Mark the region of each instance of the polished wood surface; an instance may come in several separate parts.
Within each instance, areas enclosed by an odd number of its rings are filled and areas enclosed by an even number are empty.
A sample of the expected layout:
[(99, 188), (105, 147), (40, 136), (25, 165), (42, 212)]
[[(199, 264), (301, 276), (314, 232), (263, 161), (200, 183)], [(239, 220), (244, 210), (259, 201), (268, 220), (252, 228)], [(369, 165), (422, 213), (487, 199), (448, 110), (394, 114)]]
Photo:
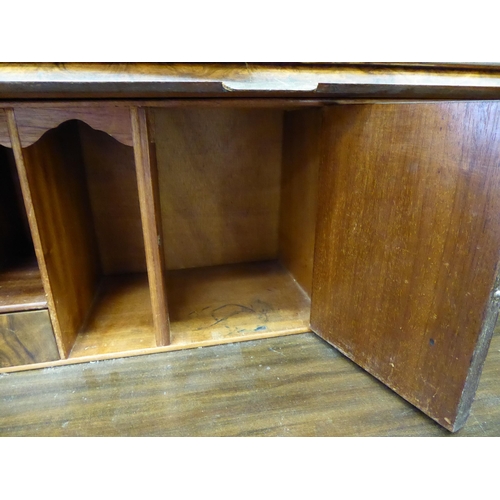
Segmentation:
[(282, 261), (297, 281), (310, 296), (312, 289), (312, 283), (317, 210), (318, 184), (318, 175), (320, 160), (321, 114), (318, 110), (303, 110), (285, 113), (284, 122), (283, 153), (283, 165), (281, 185), (280, 219), (279, 234), (279, 254)]
[(67, 99), (86, 98), (146, 98), (197, 97), (201, 95), (213, 97), (281, 97), (285, 96), (308, 97), (378, 97), (387, 97), (417, 99), (498, 99), (500, 95), (500, 66), (490, 64), (477, 65), (465, 64), (431, 64), (405, 63), (399, 64), (377, 63), (333, 63), (321, 64), (315, 63), (289, 64), (215, 63), (211, 64), (161, 63), (39, 63), (35, 64), (3, 63), (0, 67), (0, 99), (26, 98), (63, 98)]
[(454, 435), (444, 429), (313, 334), (305, 334), (160, 354), (0, 375), (0, 436), (441, 436), (449, 438), (471, 436), (500, 436), (500, 338), (498, 329), (492, 341), (470, 417), (464, 428)]
[(0, 373), (29, 370), (46, 367), (181, 350), (280, 336), (294, 335), (309, 331), (310, 299), (284, 267), (277, 261), (270, 261), (171, 271), (168, 274), (172, 300), (169, 304), (170, 319), (173, 323), (171, 331), (171, 343), (162, 347), (156, 344), (147, 274), (116, 275), (104, 277), (95, 297), (93, 307), (75, 342), (74, 346), (68, 358), (57, 362), (33, 364), (1, 369)]
[(154, 110), (156, 144), (165, 256), (167, 269), (189, 268), (277, 258), (278, 253), (278, 238), (282, 137), (282, 112), (278, 110), (216, 109), (175, 108), (166, 110)]
[(102, 104), (98, 106), (73, 107), (67, 105), (63, 108), (59, 107), (30, 108), (16, 107), (15, 112), (20, 139), (23, 148), (30, 146), (37, 141), (47, 131), (54, 128), (67, 121), (75, 119), (82, 121), (97, 130), (106, 132), (120, 142), (129, 146), (133, 146), (131, 127), (129, 117), (129, 110), (125, 107), (117, 107), (107, 104)]
[(134, 149), (139, 197), (146, 256), (148, 277), (150, 286), (152, 314), (155, 327), (156, 341), (157, 347), (170, 344), (170, 332), (165, 278), (164, 241), (162, 231), (159, 186), (156, 156), (156, 146), (153, 141), (155, 135), (151, 131), (151, 116), (149, 120), (145, 109), (133, 108), (131, 112), (132, 127), (134, 139)]
[(169, 306), (171, 337), (172, 345), (186, 345), (202, 343), (213, 343), (255, 335), (268, 336), (309, 331), (310, 300), (283, 266), (278, 261), (269, 261), (170, 271), (168, 275)]
[(33, 207), (32, 212), (35, 216), (42, 250), (41, 255), (47, 270), (49, 297), (53, 296), (48, 306), (53, 311), (52, 320), (56, 336), (59, 340), (62, 357), (67, 356), (92, 304), (100, 272), (100, 267), (97, 244), (91, 221), (92, 216), (79, 140), (77, 122), (66, 124), (48, 132), (36, 143), (22, 151), (22, 162), (25, 169)]
[(69, 356), (70, 358), (87, 357), (110, 353), (117, 353), (151, 348), (155, 346), (155, 338), (150, 295), (147, 277), (146, 273), (107, 276), (103, 278), (95, 295), (94, 303), (85, 323), (81, 329)]
[(11, 142), (8, 128), (6, 112), (2, 109), (0, 109), (0, 146), (9, 147), (11, 147)]
[(10, 265), (7, 269), (0, 269), (0, 314), (9, 312), (34, 310), (47, 308), (47, 299), (43, 287), (39, 268), (35, 258), (17, 262), (14, 266)]
[(58, 352), (49, 317), (47, 310), (40, 311), (20, 312), (8, 314), (0, 314), (0, 368), (6, 367), (59, 360)]
[(492, 102), (456, 103), (338, 106), (325, 111), (324, 160), (320, 180), (320, 198), (311, 317), (312, 328), (356, 362), (447, 428), (456, 430), (464, 423), (468, 410), (464, 402), (473, 392), (488, 345), (488, 323), (493, 323), (498, 309), (497, 302), (486, 318), (494, 284), (500, 251), (500, 169), (500, 104)]
[(94, 227), (98, 244), (101, 267), (103, 274), (116, 274), (140, 272), (146, 272), (146, 261), (134, 157), (134, 152), (131, 147), (125, 146), (103, 132), (98, 132), (79, 121), (78, 128), (92, 213), (92, 223)]

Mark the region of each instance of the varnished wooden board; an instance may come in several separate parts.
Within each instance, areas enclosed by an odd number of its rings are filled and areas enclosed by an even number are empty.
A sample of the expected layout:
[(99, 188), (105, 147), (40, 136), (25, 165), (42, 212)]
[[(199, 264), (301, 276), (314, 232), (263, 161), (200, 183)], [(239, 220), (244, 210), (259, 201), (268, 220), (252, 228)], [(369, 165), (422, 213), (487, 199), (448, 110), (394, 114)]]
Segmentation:
[(38, 254), (40, 265), (45, 267), (46, 281), (46, 289), (49, 294), (49, 306), (52, 310), (52, 320), (56, 336), (59, 340), (60, 352), (67, 356), (92, 304), (100, 272), (100, 265), (84, 168), (78, 136), (77, 123), (68, 123), (55, 130), (51, 130), (32, 146), (23, 150), (18, 161), (20, 170), (27, 183), (25, 190), (29, 195), (32, 206), (30, 210), (32, 229), (36, 229), (39, 241), (35, 240), (35, 246), (39, 245)]
[(264, 336), (292, 332), (309, 331), (310, 300), (283, 266), (278, 261), (268, 261), (172, 271), (168, 273), (168, 288), (171, 340), (172, 346), (222, 341), (260, 334)]
[(392, 105), (338, 106), (325, 111), (324, 162), (320, 178), (320, 199), (313, 288), (311, 325), (313, 329), (363, 367), (447, 428), (456, 430), (464, 423), (487, 348), (498, 305), (489, 306), (500, 253), (500, 107), (498, 103), (437, 103)]
[(0, 436), (437, 436), (452, 437), (475, 436), (500, 436), (500, 337), (497, 330), (491, 346), (469, 420), (461, 432), (451, 434), (350, 361), (314, 334), (305, 334), (189, 350), (9, 374), (0, 374)]
[(310, 296), (312, 289), (312, 284), (317, 206), (318, 188), (318, 175), (320, 160), (321, 110), (304, 110), (285, 113), (284, 120), (283, 155), (283, 164), (281, 184), (280, 220), (279, 233), (279, 251), (280, 257), (288, 269)]
[[(157, 346), (156, 342), (148, 280), (146, 273), (108, 276), (104, 278), (95, 297), (93, 307), (75, 342), (68, 359), (55, 364), (74, 363), (186, 349), (279, 336), (293, 335), (309, 331), (310, 299), (284, 267), (278, 261), (268, 261), (172, 271), (168, 273), (168, 289), (171, 337), (169, 346)], [(27, 366), (21, 369), (34, 368)]]
[(0, 67), (0, 99), (33, 98), (144, 98), (198, 97), (204, 95), (211, 97), (316, 97), (320, 96), (418, 98), (451, 99), (496, 99), (500, 97), (500, 67), (493, 65), (454, 65), (441, 64), (425, 65), (408, 63), (396, 65), (367, 63), (288, 64), (217, 63), (213, 64), (179, 63), (131, 63), (125, 64), (103, 63), (39, 63), (35, 64), (3, 63)]
[(154, 110), (155, 132), (165, 258), (167, 269), (188, 268), (277, 258), (280, 193), (282, 139), (282, 110), (220, 109), (178, 109)]
[(151, 114), (150, 116), (144, 108), (132, 108), (131, 117), (134, 142), (134, 152), (136, 164), (137, 182), (148, 276), (155, 333), (157, 346), (162, 346), (170, 344), (170, 330), (165, 277), (166, 269), (164, 255), (164, 241), (162, 229), (158, 174), (156, 155), (156, 146), (153, 139)]
[(148, 281), (146, 272), (137, 274), (117, 275), (104, 277), (94, 300), (94, 304), (86, 323), (82, 328), (71, 351), (70, 358), (77, 358), (83, 356), (90, 357), (98, 354), (113, 353), (151, 348), (155, 346), (155, 337)]
[(70, 106), (49, 108), (31, 108), (17, 107), (15, 111), (17, 124), (22, 147), (27, 147), (38, 141), (43, 134), (49, 130), (54, 128), (67, 121), (76, 119), (86, 123), (96, 130), (104, 131), (125, 145), (132, 146), (133, 142), (129, 114), (129, 110), (125, 107), (115, 107), (108, 103), (97, 106), (75, 107)]
[(0, 368), (13, 366), (54, 361), (59, 359), (57, 348), (48, 313), (46, 310), (40, 311), (22, 312), (7, 314), (0, 314)]
[(10, 312), (43, 309), (47, 309), (47, 299), (43, 287), (40, 272), (35, 258), (26, 262), (22, 262), (5, 270), (0, 270), (0, 314)]

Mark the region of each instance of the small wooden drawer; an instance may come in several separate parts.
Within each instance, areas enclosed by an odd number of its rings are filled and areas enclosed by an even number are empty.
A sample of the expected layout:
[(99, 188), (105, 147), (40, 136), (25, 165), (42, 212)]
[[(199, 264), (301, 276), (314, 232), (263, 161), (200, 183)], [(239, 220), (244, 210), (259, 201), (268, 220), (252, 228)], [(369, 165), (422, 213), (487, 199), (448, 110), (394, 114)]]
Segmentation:
[(60, 360), (48, 312), (47, 310), (40, 310), (38, 311), (20, 312), (0, 315), (0, 369), (13, 366), (17, 366), (45, 362)]

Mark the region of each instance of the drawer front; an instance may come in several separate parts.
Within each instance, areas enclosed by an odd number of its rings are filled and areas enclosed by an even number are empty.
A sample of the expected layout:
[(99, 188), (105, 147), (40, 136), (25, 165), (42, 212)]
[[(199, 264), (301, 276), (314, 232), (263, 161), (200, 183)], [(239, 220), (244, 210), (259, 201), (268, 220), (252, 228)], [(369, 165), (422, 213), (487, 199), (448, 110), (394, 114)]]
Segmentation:
[(0, 368), (46, 362), (54, 361), (60, 359), (57, 348), (48, 312), (47, 310), (41, 310), (0, 315)]

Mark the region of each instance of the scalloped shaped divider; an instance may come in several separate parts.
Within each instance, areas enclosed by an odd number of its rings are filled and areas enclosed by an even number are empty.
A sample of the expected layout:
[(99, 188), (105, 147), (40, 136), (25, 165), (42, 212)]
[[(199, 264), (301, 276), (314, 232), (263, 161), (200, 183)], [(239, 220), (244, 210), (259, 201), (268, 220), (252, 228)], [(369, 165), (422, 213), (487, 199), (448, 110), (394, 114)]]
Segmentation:
[(68, 107), (47, 107), (39, 108), (21, 107), (15, 109), (15, 116), (22, 148), (29, 147), (40, 139), (48, 130), (53, 129), (67, 121), (76, 119), (85, 123), (94, 129), (105, 132), (121, 143), (127, 146), (133, 146), (133, 141), (130, 117), (130, 110), (127, 106), (94, 105), (90, 106)]
[[(32, 222), (39, 236), (39, 258), (44, 269), (52, 320), (62, 357), (73, 357), (78, 344), (83, 342), (86, 347), (75, 355), (83, 357), (99, 353), (103, 349), (120, 352), (155, 347), (155, 323), (152, 310), (142, 223), (142, 202), (139, 198), (130, 113), (130, 108), (105, 106), (77, 108), (15, 109), (15, 116), (20, 137), (16, 139), (19, 158), (33, 210)], [(56, 129), (50, 128), (63, 121)]]

